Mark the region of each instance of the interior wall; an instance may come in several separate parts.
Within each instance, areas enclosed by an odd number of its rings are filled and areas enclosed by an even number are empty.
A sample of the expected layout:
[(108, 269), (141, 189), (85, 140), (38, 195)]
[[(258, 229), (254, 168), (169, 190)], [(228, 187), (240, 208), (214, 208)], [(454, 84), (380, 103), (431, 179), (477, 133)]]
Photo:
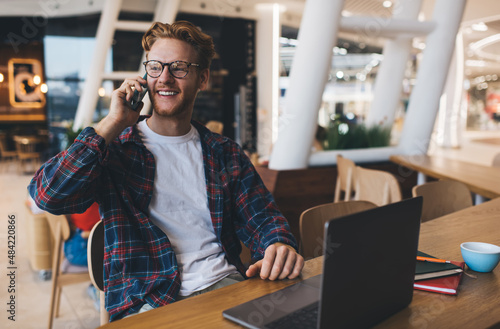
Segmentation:
[(40, 62), (42, 83), (45, 79), (43, 68), (44, 58), (43, 45), (42, 41), (45, 29), (45, 26), (38, 27), (32, 22), (25, 18), (3, 18), (0, 22), (1, 39), (0, 46), (0, 72), (4, 77), (3, 82), (0, 82), (0, 124), (3, 125), (10, 122), (19, 124), (36, 122), (45, 123), (46, 119), (46, 105), (34, 107), (17, 102), (13, 105), (10, 99), (9, 90), (15, 87), (19, 88), (21, 86), (14, 86), (14, 82), (10, 80), (9, 70), (8, 66), (11, 59), (17, 59), (21, 61), (24, 59), (31, 60), (35, 60)]

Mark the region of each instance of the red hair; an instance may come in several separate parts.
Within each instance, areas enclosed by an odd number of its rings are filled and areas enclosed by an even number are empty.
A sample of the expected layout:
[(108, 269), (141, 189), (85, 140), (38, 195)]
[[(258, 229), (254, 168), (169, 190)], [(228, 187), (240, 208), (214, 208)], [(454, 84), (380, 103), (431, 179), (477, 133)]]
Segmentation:
[(185, 21), (178, 21), (171, 24), (167, 24), (159, 22), (154, 23), (145, 34), (142, 39), (142, 46), (146, 52), (149, 52), (156, 41), (161, 38), (170, 38), (188, 42), (194, 49), (197, 54), (199, 63), (202, 69), (209, 68), (211, 61), (215, 54), (215, 50), (212, 37), (204, 33), (192, 23)]

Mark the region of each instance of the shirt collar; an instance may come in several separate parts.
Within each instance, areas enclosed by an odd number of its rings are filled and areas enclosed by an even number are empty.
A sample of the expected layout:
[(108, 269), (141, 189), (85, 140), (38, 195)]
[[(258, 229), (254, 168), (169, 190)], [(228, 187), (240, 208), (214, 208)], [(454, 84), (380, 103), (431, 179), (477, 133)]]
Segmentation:
[[(200, 123), (194, 120), (191, 120), (191, 124), (197, 129), (200, 135), (200, 139), (212, 150), (217, 153), (223, 152), (223, 145), (228, 139), (224, 137), (213, 133), (210, 130)], [(143, 144), (142, 140), (140, 137), (137, 125), (132, 126), (128, 127), (120, 134), (119, 139), (121, 144), (129, 142), (133, 142), (139, 144)], [(139, 122), (151, 117), (151, 115), (141, 115), (137, 122)]]
[[(127, 127), (119, 136), (119, 140), (121, 144), (123, 144), (129, 142), (134, 142), (138, 144), (143, 144), (139, 134), (138, 131), (137, 125), (132, 125), (134, 126)], [(141, 115), (138, 120), (137, 122), (143, 121), (144, 120), (150, 117), (150, 115)]]
[[(202, 142), (202, 145), (206, 145), (210, 151), (214, 153), (219, 154), (223, 153), (223, 145), (227, 142), (227, 138), (212, 132), (202, 124), (196, 121), (192, 120), (191, 123), (198, 131)], [(207, 152), (208, 155), (211, 152)]]

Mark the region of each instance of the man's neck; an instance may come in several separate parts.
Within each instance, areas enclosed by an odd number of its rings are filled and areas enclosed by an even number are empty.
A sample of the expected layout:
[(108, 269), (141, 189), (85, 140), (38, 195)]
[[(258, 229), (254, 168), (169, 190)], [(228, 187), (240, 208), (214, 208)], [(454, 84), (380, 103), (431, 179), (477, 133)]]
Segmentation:
[(172, 118), (160, 117), (157, 115), (153, 114), (146, 122), (150, 129), (154, 132), (160, 135), (167, 136), (181, 136), (185, 135), (190, 131), (191, 127), (189, 117), (188, 119), (180, 120), (176, 118)]

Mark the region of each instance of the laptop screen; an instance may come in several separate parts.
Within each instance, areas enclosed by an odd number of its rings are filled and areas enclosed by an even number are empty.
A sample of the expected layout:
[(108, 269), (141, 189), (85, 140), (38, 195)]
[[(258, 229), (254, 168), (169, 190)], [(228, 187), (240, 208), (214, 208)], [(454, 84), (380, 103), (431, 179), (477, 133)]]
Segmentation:
[(413, 282), (415, 271), (422, 202), (422, 197), (402, 201), (329, 221), (325, 226), (324, 266), (323, 270), (322, 293), (320, 304), (320, 324), (335, 323), (335, 328), (369, 327), (410, 304), (413, 294)]

